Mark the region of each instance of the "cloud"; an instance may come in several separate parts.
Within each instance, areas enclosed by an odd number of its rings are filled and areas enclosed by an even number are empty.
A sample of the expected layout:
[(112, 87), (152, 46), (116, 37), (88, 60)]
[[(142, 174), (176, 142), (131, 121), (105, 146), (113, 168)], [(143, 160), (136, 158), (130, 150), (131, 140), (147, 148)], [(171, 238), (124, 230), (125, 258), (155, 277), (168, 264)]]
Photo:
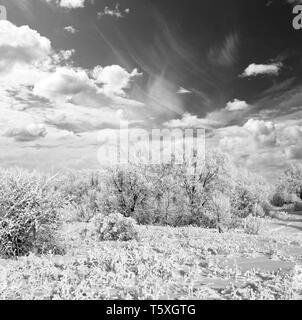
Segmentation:
[(296, 5), (297, 4), (302, 4), (302, 0), (288, 0), (286, 1), (290, 4)]
[(299, 146), (290, 146), (285, 149), (285, 154), (288, 160), (301, 160), (302, 158), (302, 147), (301, 145)]
[(17, 141), (22, 142), (26, 142), (36, 140), (45, 137), (47, 133), (45, 127), (41, 124), (30, 124), (24, 127), (9, 129), (4, 135), (10, 138), (14, 138), (16, 142)]
[(246, 110), (249, 106), (245, 101), (237, 100), (239, 99), (234, 99), (234, 100), (227, 103), (226, 108), (227, 111), (239, 111)]
[(256, 140), (258, 142), (262, 145), (272, 146), (276, 145), (277, 141), (276, 125), (271, 121), (266, 121), (253, 119), (249, 119), (245, 124), (243, 127), (244, 128), (251, 132)]
[(108, 127), (114, 128), (118, 127), (125, 121), (124, 116), (123, 110), (113, 110), (107, 107), (103, 107), (99, 109), (93, 108), (87, 108), (79, 105), (75, 105), (68, 103), (64, 103), (59, 110), (57, 107), (53, 112), (49, 112), (44, 120), (46, 125), (53, 127), (57, 129), (71, 132), (84, 134), (85, 133), (92, 132)]
[(125, 89), (129, 88), (132, 81), (136, 76), (140, 75), (135, 68), (131, 73), (117, 65), (105, 67), (97, 67), (91, 72), (95, 78), (90, 78), (87, 72), (81, 68), (63, 67), (57, 68), (55, 72), (49, 74), (34, 85), (33, 92), (35, 95), (46, 98), (52, 101), (63, 102), (68, 102), (73, 104), (96, 108), (109, 107), (115, 108), (128, 107), (142, 107), (143, 103), (128, 98)]
[(47, 98), (51, 100), (62, 100), (62, 99), (66, 101), (76, 95), (83, 92), (92, 91), (97, 90), (92, 80), (90, 80), (86, 72), (82, 70), (77, 71), (70, 68), (63, 67), (65, 68), (59, 68), (53, 73), (49, 75), (34, 85), (33, 93), (36, 95)]
[(57, 53), (52, 55), (52, 59), (55, 64), (60, 64), (69, 60), (74, 56), (75, 52), (74, 48), (69, 50), (61, 50)]
[(222, 128), (215, 130), (211, 138), (207, 140), (207, 143), (216, 145), (224, 151), (230, 154), (236, 164), (248, 168), (253, 171), (257, 171), (263, 173), (263, 175), (272, 180), (276, 179), (276, 172), (281, 171), (287, 160), (300, 158), (302, 149), (301, 142), (302, 126), (290, 121), (277, 123), (272, 121), (266, 121), (255, 119), (249, 119), (244, 125), (240, 126), (236, 125)]
[(186, 89), (182, 87), (180, 87), (177, 92), (177, 94), (186, 94), (191, 93), (191, 91)]
[(105, 94), (109, 96), (116, 95), (125, 96), (125, 89), (129, 88), (132, 81), (137, 77), (142, 75), (142, 73), (139, 73), (137, 69), (135, 69), (130, 73), (119, 65), (113, 65), (104, 67), (99, 66), (95, 67), (93, 71), (93, 75), (95, 79), (96, 83), (103, 85), (103, 89)]
[[(0, 22), (0, 29), (3, 33), (7, 31), (6, 35), (0, 38), (0, 50), (6, 54), (0, 55), (0, 66), (10, 65), (10, 69), (0, 73), (0, 137), (1, 145), (14, 143), (14, 141), (27, 142), (42, 138), (46, 145), (53, 138), (56, 144), (61, 136), (69, 132), (83, 134), (96, 131), (108, 127), (117, 127), (127, 119), (131, 124), (137, 121), (143, 121), (144, 111), (138, 111), (138, 107), (144, 106), (142, 102), (131, 99), (128, 92), (133, 82), (140, 73), (135, 69), (129, 73), (119, 65), (99, 67), (93, 70), (86, 70), (79, 67), (75, 67), (72, 58), (75, 52), (73, 49), (56, 51), (52, 48), (49, 40), (27, 26), (18, 27), (8, 22)], [(72, 135), (70, 139), (76, 139), (76, 135)], [(92, 77), (93, 73), (97, 78)]]
[(248, 77), (260, 75), (278, 75), (280, 70), (282, 66), (282, 63), (266, 64), (258, 64), (252, 63), (245, 69), (241, 76), (242, 77)]
[(44, 0), (48, 3), (52, 3), (56, 4), (56, 5), (61, 7), (70, 9), (83, 8), (85, 5), (86, 0)]
[(65, 29), (64, 30), (69, 33), (72, 34), (76, 34), (78, 31), (75, 27), (71, 26), (67, 26), (63, 28)]
[(235, 100), (228, 102), (225, 108), (212, 111), (207, 113), (204, 118), (200, 118), (199, 119), (197, 115), (193, 115), (187, 112), (183, 115), (181, 119), (176, 119), (170, 120), (164, 123), (165, 126), (172, 127), (202, 127), (215, 129), (220, 128), (225, 126), (234, 124), (244, 120), (247, 115), (247, 111), (249, 110), (249, 105), (245, 101), (241, 101), (237, 99), (233, 99)]
[(0, 73), (6, 72), (14, 67), (18, 65), (31, 64), (40, 62), (47, 58), (51, 52), (51, 42), (46, 38), (42, 36), (36, 31), (31, 29), (27, 26), (18, 27), (11, 23), (12, 22), (2, 20), (0, 23), (0, 50), (1, 54), (0, 59)]
[(107, 15), (107, 16), (111, 16), (117, 18), (122, 18), (129, 14), (131, 9), (127, 8), (123, 10), (120, 10), (120, 5), (121, 4), (117, 3), (114, 8), (110, 8), (107, 6), (105, 7), (103, 11), (97, 13), (98, 17), (100, 18)]
[(189, 113), (185, 113), (182, 117), (181, 119), (174, 119), (164, 123), (164, 126), (171, 128), (189, 128), (193, 127), (198, 128), (210, 128), (218, 125), (218, 122), (214, 121), (214, 120), (198, 118), (196, 115), (192, 115)]
[(208, 56), (210, 60), (213, 64), (217, 64), (226, 67), (230, 67), (234, 65), (236, 63), (237, 59), (239, 41), (239, 37), (237, 32), (233, 32), (233, 33), (228, 34), (225, 38), (221, 46), (219, 46), (215, 48), (211, 48), (208, 54)]

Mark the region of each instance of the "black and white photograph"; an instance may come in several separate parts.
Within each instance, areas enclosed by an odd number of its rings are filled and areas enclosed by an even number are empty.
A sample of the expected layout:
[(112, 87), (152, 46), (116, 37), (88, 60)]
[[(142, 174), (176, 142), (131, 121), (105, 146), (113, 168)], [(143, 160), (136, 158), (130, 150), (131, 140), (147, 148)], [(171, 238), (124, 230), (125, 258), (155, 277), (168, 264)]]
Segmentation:
[(108, 303), (100, 313), (113, 319), (125, 316), (129, 319), (153, 315), (202, 316), (196, 308), (200, 301), (219, 300), (302, 300), (302, 0), (0, 0), (0, 300), (91, 300)]

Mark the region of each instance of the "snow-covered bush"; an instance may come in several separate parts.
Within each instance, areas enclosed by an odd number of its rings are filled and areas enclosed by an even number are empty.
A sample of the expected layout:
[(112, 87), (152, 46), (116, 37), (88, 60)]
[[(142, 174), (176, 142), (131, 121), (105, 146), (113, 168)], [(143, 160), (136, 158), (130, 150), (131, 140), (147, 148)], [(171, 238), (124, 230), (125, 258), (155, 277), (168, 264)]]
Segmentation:
[(32, 251), (40, 252), (51, 251), (59, 252), (60, 250), (57, 244), (57, 232), (59, 225), (59, 210), (61, 206), (60, 199), (52, 183), (52, 179), (37, 173), (31, 173), (24, 170), (0, 170), (0, 256), (6, 257), (19, 256), (25, 255)]
[(136, 224), (135, 220), (129, 217), (128, 218), (119, 213), (115, 212), (110, 214), (107, 216), (100, 215), (96, 216), (93, 220), (96, 235), (98, 239), (103, 241), (112, 240), (127, 241), (132, 240), (136, 240), (138, 237), (138, 233), (136, 228)]

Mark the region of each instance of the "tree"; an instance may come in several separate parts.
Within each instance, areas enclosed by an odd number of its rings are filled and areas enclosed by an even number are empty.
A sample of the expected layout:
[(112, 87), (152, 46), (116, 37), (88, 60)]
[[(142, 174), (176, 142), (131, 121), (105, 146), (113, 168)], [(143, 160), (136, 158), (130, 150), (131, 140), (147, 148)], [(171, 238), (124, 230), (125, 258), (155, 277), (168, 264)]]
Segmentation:
[(107, 186), (109, 190), (108, 206), (109, 206), (111, 211), (116, 210), (122, 214), (126, 217), (133, 217), (135, 214), (138, 208), (143, 208), (148, 198), (149, 189), (147, 185), (146, 175), (144, 174), (143, 167), (139, 167), (134, 165), (130, 165), (123, 166), (117, 166), (113, 168), (108, 169)]
[(219, 233), (222, 233), (224, 229), (229, 224), (231, 220), (231, 207), (230, 198), (225, 195), (221, 192), (215, 192), (212, 197), (211, 202), (212, 200), (212, 205), (213, 211), (215, 218), (215, 223), (219, 231)]
[(182, 172), (182, 183), (187, 199), (189, 210), (193, 218), (197, 220), (204, 217), (206, 209), (206, 206), (215, 191), (219, 191), (228, 194), (233, 187), (234, 182), (232, 176), (234, 173), (234, 167), (233, 167), (229, 157), (224, 153), (217, 149), (209, 149), (206, 155), (205, 161), (201, 162), (196, 161), (192, 161), (193, 169), (189, 175), (187, 171), (188, 163), (184, 164)]
[(302, 164), (298, 162), (292, 162), (287, 165), (287, 166), (283, 173), (279, 179), (279, 184), (277, 188), (277, 191), (281, 192), (285, 192), (289, 194), (296, 194), (301, 200), (302, 198)]
[(244, 218), (251, 214), (254, 214), (258, 206), (264, 207), (271, 192), (272, 187), (270, 185), (264, 178), (256, 174), (243, 169), (237, 169), (237, 173), (235, 179), (236, 182), (231, 199), (233, 209), (235, 214), (240, 217)]

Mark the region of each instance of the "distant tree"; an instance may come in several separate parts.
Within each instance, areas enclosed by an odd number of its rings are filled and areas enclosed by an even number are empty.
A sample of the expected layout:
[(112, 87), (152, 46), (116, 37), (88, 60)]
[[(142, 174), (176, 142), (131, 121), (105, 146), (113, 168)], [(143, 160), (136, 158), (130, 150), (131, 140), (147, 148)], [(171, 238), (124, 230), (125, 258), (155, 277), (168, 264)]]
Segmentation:
[(254, 214), (258, 207), (260, 206), (264, 207), (272, 191), (272, 186), (262, 177), (256, 174), (240, 168), (241, 169), (237, 169), (237, 173), (235, 179), (235, 187), (231, 198), (233, 211), (238, 217), (244, 218), (251, 214)]
[(182, 183), (187, 197), (190, 214), (197, 219), (202, 218), (205, 213), (205, 209), (214, 192), (217, 191), (229, 193), (233, 186), (233, 180), (232, 176), (234, 171), (234, 168), (229, 157), (218, 149), (211, 149), (206, 153), (205, 162), (193, 162), (189, 165), (193, 167), (190, 173), (187, 172), (188, 164), (183, 165), (182, 179)]
[(277, 189), (278, 192), (285, 192), (289, 194), (296, 194), (301, 200), (302, 198), (302, 164), (297, 162), (292, 162), (287, 165), (287, 166), (283, 173), (279, 179), (279, 183)]
[(136, 214), (138, 209), (144, 209), (146, 202), (148, 198), (149, 190), (147, 183), (146, 175), (144, 173), (144, 167), (137, 166), (128, 164), (130, 165), (113, 167), (108, 169), (107, 182), (107, 188), (109, 189), (108, 196), (108, 205), (109, 211), (116, 211), (121, 213), (126, 217), (134, 217)]
[(218, 229), (219, 233), (223, 232), (225, 227), (226, 227), (230, 224), (231, 218), (231, 207), (230, 198), (222, 193), (223, 192), (215, 192), (212, 197), (211, 202), (212, 200), (212, 206), (215, 219), (215, 223)]

